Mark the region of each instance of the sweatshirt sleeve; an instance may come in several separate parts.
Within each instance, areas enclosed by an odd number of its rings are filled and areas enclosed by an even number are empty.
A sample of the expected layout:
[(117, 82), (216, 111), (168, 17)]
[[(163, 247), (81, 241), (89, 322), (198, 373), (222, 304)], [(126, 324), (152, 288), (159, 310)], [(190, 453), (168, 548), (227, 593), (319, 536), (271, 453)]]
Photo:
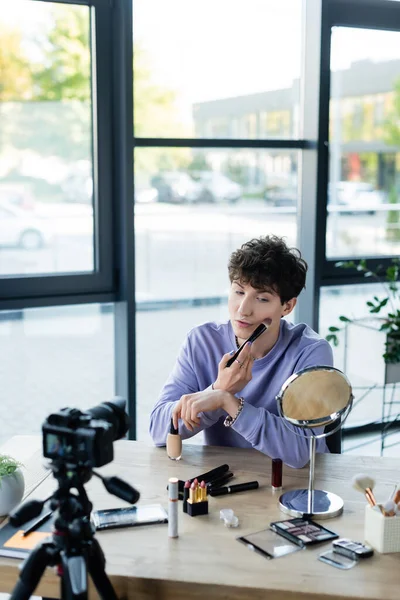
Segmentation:
[[(300, 468), (307, 464), (309, 457), (309, 438), (312, 432), (318, 434), (323, 432), (323, 427), (313, 430), (296, 427), (278, 416), (261, 407), (257, 407), (245, 402), (242, 411), (231, 427), (241, 435), (256, 449), (268, 455), (272, 458), (281, 458), (285, 464), (294, 468)], [(296, 364), (295, 373), (307, 367), (320, 365), (333, 366), (333, 358), (331, 346), (323, 340), (307, 348)], [(317, 440), (316, 452), (329, 452), (324, 438)], [(298, 435), (292, 434), (289, 430), (295, 431)]]
[[(174, 367), (163, 388), (157, 402), (154, 407), (150, 416), (150, 424), (149, 428), (150, 434), (156, 446), (165, 446), (167, 435), (169, 431), (172, 411), (175, 404), (180, 399), (182, 395), (193, 393), (200, 391), (200, 385), (193, 366), (193, 357), (189, 334), (182, 346)], [(193, 431), (188, 430), (181, 421), (179, 424), (179, 433), (184, 440), (215, 424), (221, 416), (226, 416), (226, 412), (221, 409), (213, 412), (204, 412), (199, 414), (200, 420), (200, 425)]]

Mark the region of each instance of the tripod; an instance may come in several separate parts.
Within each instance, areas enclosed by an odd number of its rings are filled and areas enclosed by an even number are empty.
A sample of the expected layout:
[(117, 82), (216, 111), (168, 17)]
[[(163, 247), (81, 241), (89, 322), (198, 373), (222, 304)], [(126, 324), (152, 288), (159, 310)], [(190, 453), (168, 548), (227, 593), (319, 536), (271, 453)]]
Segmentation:
[[(62, 600), (87, 600), (88, 596), (87, 584), (89, 574), (102, 600), (117, 600), (117, 596), (105, 571), (105, 558), (100, 545), (94, 537), (94, 527), (89, 520), (92, 507), (83, 485), (91, 478), (92, 471), (84, 466), (73, 468), (58, 464), (57, 466), (51, 466), (60, 486), (50, 498), (50, 506), (55, 513), (54, 529), (51, 540), (46, 540), (35, 548), (23, 563), (18, 581), (9, 600), (28, 600), (36, 588), (47, 566), (57, 567), (57, 573), (61, 580), (60, 585)], [(138, 492), (116, 477), (105, 478), (94, 472), (94, 474), (102, 479), (107, 489), (116, 495), (134, 503), (138, 500)], [(14, 513), (11, 519), (15, 523), (23, 523), (33, 516), (33, 506), (42, 510), (45, 501), (32, 501)], [(71, 488), (76, 488), (77, 494), (71, 492)]]

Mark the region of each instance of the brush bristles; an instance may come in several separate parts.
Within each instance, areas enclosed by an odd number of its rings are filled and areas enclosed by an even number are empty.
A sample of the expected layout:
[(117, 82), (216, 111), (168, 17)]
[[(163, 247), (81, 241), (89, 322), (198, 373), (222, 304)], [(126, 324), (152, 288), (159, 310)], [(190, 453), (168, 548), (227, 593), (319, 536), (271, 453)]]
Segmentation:
[(359, 475), (354, 476), (352, 480), (352, 484), (354, 488), (355, 489), (362, 492), (363, 494), (368, 489), (373, 490), (375, 483), (374, 479), (366, 475), (362, 474), (357, 474)]

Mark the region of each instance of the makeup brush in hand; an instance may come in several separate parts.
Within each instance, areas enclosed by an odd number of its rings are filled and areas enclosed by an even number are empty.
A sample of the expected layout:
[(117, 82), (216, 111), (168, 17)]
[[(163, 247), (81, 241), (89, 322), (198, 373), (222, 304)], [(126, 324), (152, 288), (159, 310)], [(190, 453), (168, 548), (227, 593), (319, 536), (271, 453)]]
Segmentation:
[(352, 482), (353, 488), (361, 492), (365, 495), (367, 500), (369, 504), (373, 507), (377, 505), (377, 503), (372, 490), (375, 484), (374, 479), (364, 474), (358, 474), (353, 477)]

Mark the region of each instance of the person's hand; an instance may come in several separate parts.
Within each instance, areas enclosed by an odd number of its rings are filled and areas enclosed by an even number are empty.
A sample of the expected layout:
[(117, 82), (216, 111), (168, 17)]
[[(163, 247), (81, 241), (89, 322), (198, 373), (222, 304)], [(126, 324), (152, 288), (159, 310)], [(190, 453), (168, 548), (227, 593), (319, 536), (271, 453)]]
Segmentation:
[(247, 343), (237, 358), (230, 367), (225, 367), (231, 356), (231, 354), (225, 354), (220, 361), (218, 369), (218, 374), (216, 382), (213, 384), (214, 390), (224, 390), (234, 394), (242, 390), (252, 379), (252, 368), (254, 360), (251, 355), (251, 343)]
[(200, 425), (200, 419), (198, 415), (202, 412), (213, 411), (223, 408), (226, 400), (226, 393), (221, 390), (210, 390), (212, 389), (189, 394), (183, 395), (177, 403), (176, 403), (172, 412), (172, 417), (175, 429), (178, 427), (178, 419), (182, 420), (186, 428), (192, 431), (196, 426)]

